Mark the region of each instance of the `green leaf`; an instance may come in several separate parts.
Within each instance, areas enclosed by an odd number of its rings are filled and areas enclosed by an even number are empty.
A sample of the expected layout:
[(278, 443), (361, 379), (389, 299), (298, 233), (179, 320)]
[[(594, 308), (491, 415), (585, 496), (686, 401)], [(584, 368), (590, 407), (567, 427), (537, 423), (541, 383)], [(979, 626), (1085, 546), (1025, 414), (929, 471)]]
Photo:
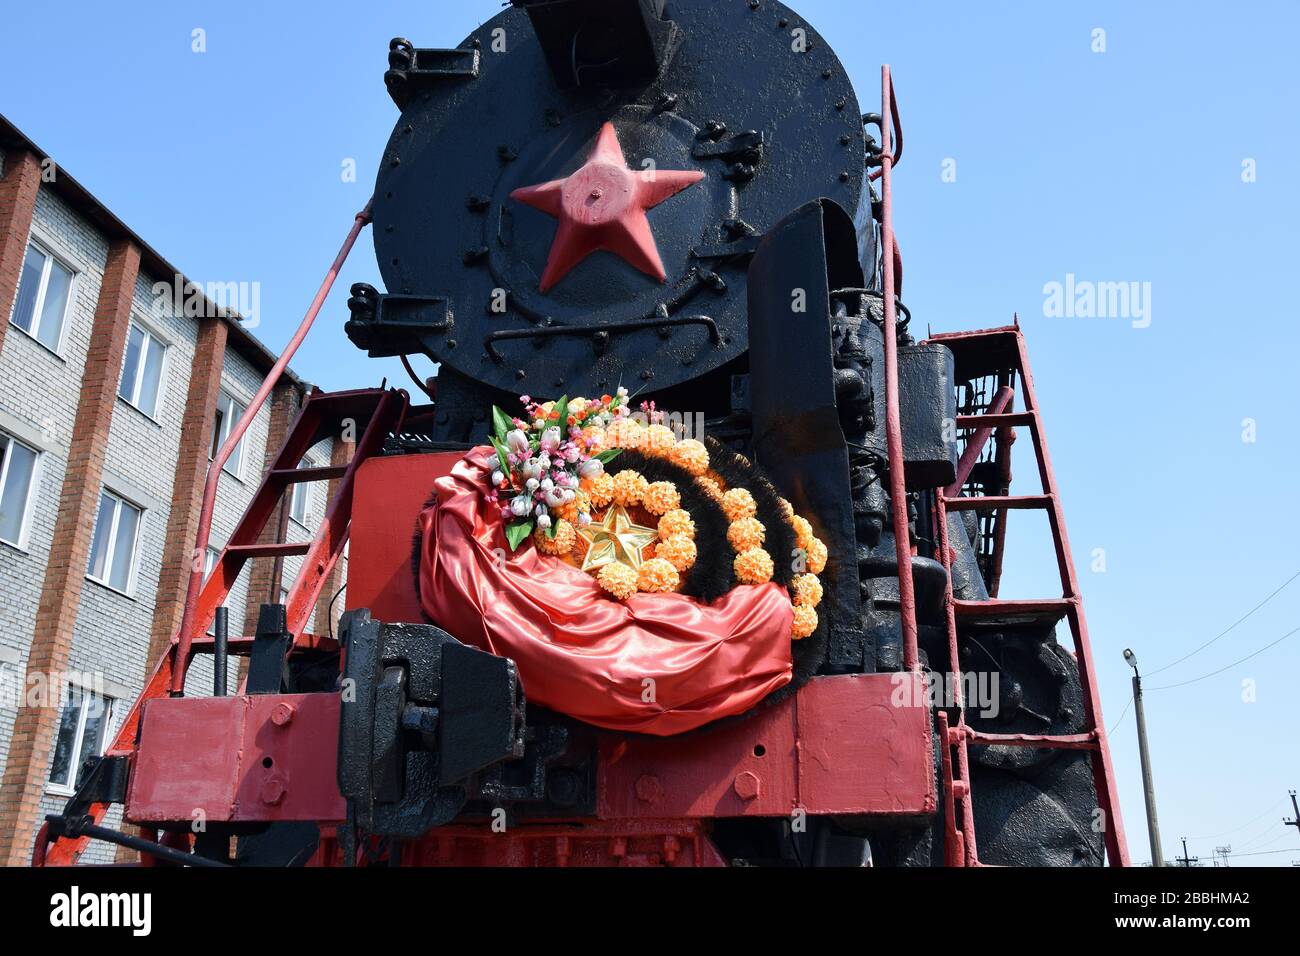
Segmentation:
[(494, 405), (492, 407), (492, 414), (495, 436), (500, 442), (505, 442), (507, 434), (513, 426), (510, 418), (500, 409)]
[(598, 453), (595, 457), (604, 464), (607, 464), (621, 453), (622, 449), (610, 449)]
[(506, 538), (512, 552), (518, 549), (521, 542), (527, 538), (534, 530), (535, 521), (534, 517), (530, 517), (507, 525), (505, 529)]
[(546, 532), (548, 538), (554, 540), (558, 524), (558, 521), (552, 520), (551, 524), (547, 527)]
[(556, 401), (552, 409), (552, 414), (559, 413), (556, 422), (560, 430), (562, 440), (568, 437), (567, 417), (568, 401), (567, 394)]
[(494, 437), (490, 437), (490, 441), (495, 449), (501, 469), (508, 479), (511, 475), (511, 470), (508, 462), (507, 455), (503, 442)]

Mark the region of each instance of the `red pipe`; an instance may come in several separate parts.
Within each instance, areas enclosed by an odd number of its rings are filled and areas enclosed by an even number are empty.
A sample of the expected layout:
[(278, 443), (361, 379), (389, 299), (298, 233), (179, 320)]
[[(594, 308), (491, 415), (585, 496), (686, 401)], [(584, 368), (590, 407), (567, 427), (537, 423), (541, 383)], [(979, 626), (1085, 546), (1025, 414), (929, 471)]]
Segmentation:
[[(891, 502), (899, 577), (900, 623), (902, 628), (904, 665), (908, 671), (919, 671), (915, 595), (911, 567), (911, 552), (900, 418), (896, 320), (895, 259), (891, 253), (883, 257), (883, 295), (886, 396), (886, 424)], [(882, 71), (881, 237), (882, 247), (887, 250), (895, 249), (891, 204), (891, 171), (894, 158), (891, 153), (893, 90), (889, 65), (884, 65)]]
[[(201, 555), (206, 553), (220, 475), (223, 467), (252, 423), (312, 326), (336, 278), (363, 228), (370, 220), (371, 201), (355, 216), (353, 225), (320, 286), (296, 332), (273, 367), (250, 404), (210, 464), (205, 485), (194, 554)], [(178, 637), (170, 690), (171, 696), (182, 696), (189, 659), (197, 601), (204, 577), (202, 561), (194, 561), (188, 583), (182, 620)]]
[[(959, 495), (963, 487), (989, 438), (995, 430), (995, 426), (982, 426), (977, 429), (969, 439), (957, 466), (955, 480), (943, 490), (944, 497), (954, 498)], [(985, 413), (990, 414), (1000, 414), (1006, 409), (1014, 394), (1014, 390), (1009, 386), (1004, 386), (997, 394)]]

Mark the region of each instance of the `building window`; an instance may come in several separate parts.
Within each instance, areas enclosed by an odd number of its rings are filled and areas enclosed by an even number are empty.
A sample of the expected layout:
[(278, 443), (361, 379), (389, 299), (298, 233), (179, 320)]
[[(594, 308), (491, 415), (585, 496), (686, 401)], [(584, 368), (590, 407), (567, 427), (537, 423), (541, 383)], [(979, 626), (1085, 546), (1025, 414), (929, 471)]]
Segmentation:
[(28, 246), (22, 270), (12, 319), (12, 323), (35, 338), (53, 352), (59, 351), (66, 316), (71, 298), (74, 272), (36, 244), (31, 242)]
[[(219, 396), (216, 409), (210, 455), (210, 459), (215, 459), (218, 452), (244, 413), (245, 407), (223, 391)], [(246, 435), (242, 437), (224, 466), (224, 470), (236, 478), (240, 477), (244, 439)]]
[(17, 547), (25, 547), (28, 508), (35, 479), (39, 452), (0, 432), (0, 539)]
[[(308, 504), (310, 496), (311, 483), (305, 482), (298, 482), (293, 485), (290, 507), (290, 514), (293, 520), (306, 527), (309, 521)], [(297, 466), (301, 469), (314, 467), (305, 457)]]
[(129, 595), (132, 589), (138, 536), (143, 513), (142, 509), (103, 489), (92, 543), (88, 575), (91, 579)]
[(84, 781), (84, 765), (87, 758), (102, 755), (113, 707), (114, 699), (99, 695), (75, 685), (68, 685), (68, 696), (63, 709), (50, 769), (49, 782), (51, 789), (70, 793)]
[(161, 390), (166, 346), (152, 334), (133, 322), (130, 328), (125, 354), (122, 374), (118, 392), (119, 396), (150, 417), (155, 417)]

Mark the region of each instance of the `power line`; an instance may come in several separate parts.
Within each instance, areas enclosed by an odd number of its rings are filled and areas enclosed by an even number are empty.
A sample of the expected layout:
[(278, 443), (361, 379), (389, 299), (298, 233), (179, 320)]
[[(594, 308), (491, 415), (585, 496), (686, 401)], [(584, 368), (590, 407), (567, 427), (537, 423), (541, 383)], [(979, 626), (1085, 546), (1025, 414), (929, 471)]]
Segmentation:
[(1217, 641), (1250, 617), (1270, 601), (1300, 575), (1300, 571), (1297, 572), (1253, 608), (1223, 631), (1213, 638), (1182, 657), (1147, 674), (1148, 677), (1179, 664)]
[(1188, 838), (1195, 841), (1215, 839), (1227, 835), (1236, 833), (1252, 825), (1275, 811), (1277, 806), (1285, 801), (1285, 797), (1277, 801), (1257, 817), (1239, 826), (1213, 834)]
[(1233, 853), (1232, 856), (1248, 856), (1267, 855), (1279, 853), (1292, 853), (1296, 851), (1294, 846), (1289, 848), (1285, 848), (1273, 850), (1258, 851), (1247, 853)]
[(1251, 659), (1285, 640), (1300, 631), (1299, 625), (1273, 642), (1246, 656), (1221, 668), (1196, 678), (1169, 685), (1163, 685), (1148, 689), (1152, 690), (1172, 689), (1201, 681), (1217, 675)]
[(1108, 736), (1113, 735), (1115, 731), (1122, 723), (1126, 715), (1134, 702), (1134, 697), (1131, 692), (1129, 700), (1119, 716), (1107, 731)]

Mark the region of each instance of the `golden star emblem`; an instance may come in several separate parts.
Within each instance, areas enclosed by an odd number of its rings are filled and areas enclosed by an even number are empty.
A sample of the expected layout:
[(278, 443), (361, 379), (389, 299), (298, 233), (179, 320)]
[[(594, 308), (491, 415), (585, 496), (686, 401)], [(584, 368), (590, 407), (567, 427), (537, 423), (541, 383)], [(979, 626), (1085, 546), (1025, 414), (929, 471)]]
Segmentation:
[(641, 566), (643, 548), (659, 539), (656, 529), (635, 524), (622, 506), (611, 505), (599, 521), (594, 521), (586, 527), (577, 529), (577, 533), (589, 546), (581, 568), (585, 572), (613, 562), (622, 563), (637, 571)]

